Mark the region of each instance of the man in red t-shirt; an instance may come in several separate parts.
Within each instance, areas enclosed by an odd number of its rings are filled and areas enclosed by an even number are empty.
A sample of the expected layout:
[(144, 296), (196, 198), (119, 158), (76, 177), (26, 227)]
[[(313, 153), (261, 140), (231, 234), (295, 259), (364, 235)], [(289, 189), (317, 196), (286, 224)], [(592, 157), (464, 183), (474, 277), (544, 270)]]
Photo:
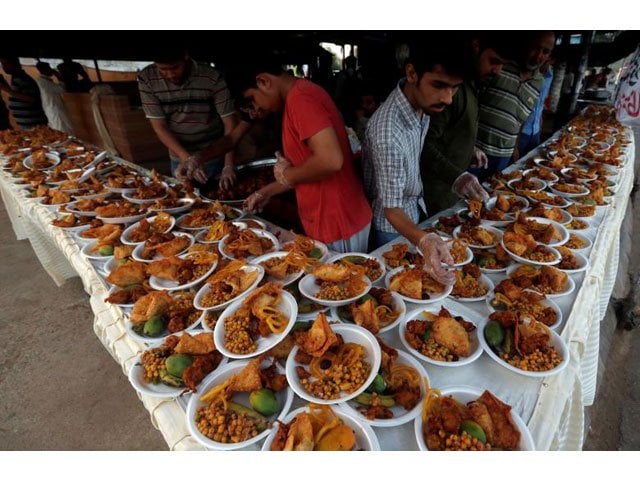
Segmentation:
[(284, 72), (277, 61), (266, 59), (252, 65), (229, 73), (228, 83), (232, 90), (243, 97), (244, 104), (254, 118), (262, 118), (268, 114), (282, 112), (282, 142), (285, 156), (276, 153), (278, 160), (274, 168), (275, 181), (251, 195), (246, 201), (244, 207), (249, 211), (259, 211), (271, 197), (295, 188), (299, 215), (306, 234), (313, 239), (326, 243), (330, 249), (340, 252), (367, 252), (372, 212), (364, 193), (362, 184), (356, 173), (344, 123), (336, 106), (326, 91), (317, 85), (307, 80), (296, 78)]

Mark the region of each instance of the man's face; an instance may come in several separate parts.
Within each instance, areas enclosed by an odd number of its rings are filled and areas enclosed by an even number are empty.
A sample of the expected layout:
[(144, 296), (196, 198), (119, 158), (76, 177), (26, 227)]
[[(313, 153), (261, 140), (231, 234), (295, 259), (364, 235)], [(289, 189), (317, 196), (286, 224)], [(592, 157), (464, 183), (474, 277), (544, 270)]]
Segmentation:
[(246, 89), (243, 93), (244, 105), (242, 110), (249, 114), (253, 119), (261, 119), (272, 113), (276, 113), (282, 110), (282, 103), (279, 98), (274, 83), (274, 76), (261, 74), (256, 77), (256, 82), (257, 86)]
[(446, 106), (451, 104), (454, 95), (464, 79), (458, 76), (447, 74), (441, 66), (437, 65), (433, 71), (424, 73), (417, 82), (415, 98), (418, 105), (425, 114), (431, 115), (443, 111)]
[(531, 43), (527, 53), (526, 64), (526, 68), (531, 71), (540, 69), (544, 63), (548, 61), (553, 49), (555, 42), (555, 36), (552, 32), (547, 32), (536, 36), (536, 37)]
[(505, 60), (496, 53), (494, 49), (487, 48), (478, 56), (478, 76), (481, 81), (487, 81), (491, 78), (496, 76), (500, 73)]
[(171, 83), (175, 85), (181, 85), (184, 81), (186, 75), (187, 65), (187, 59), (182, 59), (176, 62), (164, 63), (157, 63), (155, 64), (162, 78)]

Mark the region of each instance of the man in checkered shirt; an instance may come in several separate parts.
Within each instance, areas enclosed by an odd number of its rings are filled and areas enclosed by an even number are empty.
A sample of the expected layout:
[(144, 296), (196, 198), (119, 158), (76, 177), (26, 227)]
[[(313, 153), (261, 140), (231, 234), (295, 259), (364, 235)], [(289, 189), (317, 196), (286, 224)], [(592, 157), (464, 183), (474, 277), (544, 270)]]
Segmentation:
[(420, 155), (429, 124), (429, 115), (440, 112), (451, 103), (456, 90), (470, 70), (469, 56), (459, 43), (440, 38), (438, 42), (423, 41), (412, 47), (404, 70), (405, 76), (371, 118), (365, 133), (363, 166), (366, 193), (372, 204), (374, 217), (372, 228), (375, 249), (401, 235), (419, 248), (425, 257), (425, 269), (435, 279), (443, 283), (453, 283), (453, 273), (442, 268), (441, 261), (452, 266), (453, 262), (446, 246), (438, 235), (425, 233), (417, 226), (421, 209), (426, 215), (426, 210), (422, 196), (422, 181), (420, 173)]

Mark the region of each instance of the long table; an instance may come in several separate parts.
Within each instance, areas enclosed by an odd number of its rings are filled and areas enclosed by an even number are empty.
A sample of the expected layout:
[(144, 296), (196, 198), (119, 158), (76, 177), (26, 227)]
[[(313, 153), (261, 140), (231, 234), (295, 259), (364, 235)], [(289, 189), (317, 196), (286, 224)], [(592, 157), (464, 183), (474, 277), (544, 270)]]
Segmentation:
[[(618, 265), (620, 228), (633, 184), (633, 165), (636, 147), (632, 142), (625, 150), (626, 161), (618, 179), (619, 187), (609, 208), (599, 208), (592, 228), (585, 234), (594, 242), (589, 254), (590, 266), (584, 273), (572, 275), (577, 285), (573, 293), (556, 300), (563, 313), (561, 336), (570, 348), (570, 363), (560, 374), (542, 379), (527, 378), (506, 370), (484, 354), (472, 364), (457, 368), (445, 368), (424, 364), (433, 385), (439, 388), (457, 385), (466, 385), (489, 389), (512, 406), (528, 425), (538, 450), (580, 450), (584, 436), (584, 407), (592, 404), (595, 394), (599, 339), (599, 324), (603, 318), (613, 287)], [(135, 341), (127, 333), (122, 309), (104, 302), (108, 288), (92, 263), (81, 254), (80, 248), (69, 233), (50, 224), (56, 215), (26, 195), (25, 190), (16, 185), (9, 174), (3, 171), (0, 175), (0, 192), (17, 238), (29, 240), (42, 265), (59, 287), (73, 276), (80, 276), (94, 314), (94, 332), (127, 375), (146, 346)], [(171, 450), (200, 450), (205, 449), (189, 434), (185, 414), (186, 399), (157, 399), (138, 393), (143, 404), (150, 414), (152, 424), (160, 430)], [(374, 428), (383, 450), (417, 450), (412, 422), (394, 428)], [(447, 298), (443, 304), (463, 313), (472, 311), (486, 317), (489, 312), (484, 302), (466, 305)], [(402, 348), (396, 329), (381, 336), (394, 347)], [(510, 168), (521, 168), (526, 159), (539, 153), (535, 151)], [(459, 204), (437, 216), (455, 213), (463, 205)], [(423, 222), (423, 226), (429, 226), (435, 221), (435, 216)], [(407, 314), (421, 306), (409, 303)], [(499, 275), (492, 275), (495, 284), (506, 277)], [(372, 253), (384, 252), (391, 243)], [(292, 408), (304, 404), (298, 398)], [(628, 137), (633, 143), (633, 137), (628, 129)], [(116, 161), (130, 164), (120, 158)]]

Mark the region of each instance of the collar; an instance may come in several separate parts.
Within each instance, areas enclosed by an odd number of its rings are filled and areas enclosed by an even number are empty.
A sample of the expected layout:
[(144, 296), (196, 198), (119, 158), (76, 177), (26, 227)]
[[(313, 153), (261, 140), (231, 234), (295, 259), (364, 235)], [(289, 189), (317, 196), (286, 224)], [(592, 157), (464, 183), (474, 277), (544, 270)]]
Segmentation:
[(402, 78), (398, 83), (394, 92), (395, 96), (395, 102), (398, 106), (401, 118), (407, 125), (412, 126), (416, 125), (421, 126), (426, 120), (429, 117), (423, 113), (421, 117), (411, 105), (408, 100), (403, 91), (403, 88), (406, 83), (406, 78)]

